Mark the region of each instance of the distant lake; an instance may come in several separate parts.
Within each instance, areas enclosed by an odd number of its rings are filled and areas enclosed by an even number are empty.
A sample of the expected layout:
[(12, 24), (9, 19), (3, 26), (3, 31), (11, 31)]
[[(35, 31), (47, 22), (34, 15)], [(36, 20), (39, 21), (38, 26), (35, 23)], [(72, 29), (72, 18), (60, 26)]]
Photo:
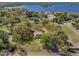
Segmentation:
[(7, 8), (21, 8), (26, 9), (30, 11), (39, 12), (74, 12), (79, 13), (79, 5), (71, 5), (73, 6), (69, 5), (65, 5), (59, 4), (61, 5), (53, 5), (48, 7), (44, 7), (39, 5), (24, 5), (12, 7), (4, 7)]

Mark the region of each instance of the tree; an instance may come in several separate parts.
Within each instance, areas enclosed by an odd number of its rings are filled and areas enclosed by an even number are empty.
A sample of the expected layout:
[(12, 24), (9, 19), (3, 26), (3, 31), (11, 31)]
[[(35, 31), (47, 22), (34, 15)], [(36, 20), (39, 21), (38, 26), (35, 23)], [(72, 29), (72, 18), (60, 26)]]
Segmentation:
[(46, 31), (53, 32), (58, 32), (61, 28), (61, 27), (53, 23), (49, 23), (45, 25), (45, 28), (48, 30)]
[(16, 21), (13, 17), (9, 17), (7, 20), (7, 22), (11, 24), (12, 27)]
[(27, 17), (32, 17), (33, 12), (31, 12), (27, 11), (26, 14)]
[(12, 52), (10, 51), (14, 51), (11, 49), (16, 49), (15, 45), (11, 44), (9, 41), (9, 37), (8, 33), (2, 30), (0, 30), (0, 53), (2, 50), (6, 50)]
[(42, 12), (43, 13), (37, 13), (38, 17), (43, 18), (47, 18), (47, 14), (46, 14)]
[(79, 29), (79, 20), (76, 20), (72, 22), (73, 27), (75, 27), (78, 31)]
[(8, 33), (4, 31), (0, 30), (0, 40), (2, 40), (2, 42), (7, 43), (8, 41)]
[(16, 23), (22, 22), (21, 21), (19, 17), (14, 17)]
[(60, 23), (61, 23), (67, 19), (66, 15), (64, 14), (60, 14), (56, 17), (58, 17)]
[(15, 12), (18, 16), (19, 15), (23, 14), (23, 11), (19, 8), (15, 10)]
[(40, 24), (36, 24), (32, 26), (32, 29), (38, 30), (42, 30), (43, 29), (41, 25)]
[[(50, 51), (58, 52), (58, 49), (61, 43), (61, 41), (60, 41), (55, 37), (53, 35), (53, 37), (47, 34), (44, 34), (43, 36), (42, 34), (41, 41), (43, 44), (44, 49), (47, 49), (47, 51)], [(57, 51), (55, 51), (55, 50), (56, 50)]]
[(2, 13), (1, 11), (1, 17), (4, 17), (6, 14), (7, 13), (3, 11)]
[(49, 21), (47, 20), (49, 19), (45, 19), (44, 17), (44, 19), (40, 21), (40, 25), (41, 23), (44, 27), (47, 23), (48, 24)]
[(0, 23), (4, 20), (1, 16), (0, 18)]
[[(67, 50), (68, 47), (67, 46), (68, 42), (67, 41), (68, 38), (64, 38), (67, 36), (64, 37), (63, 36), (61, 37), (59, 36), (61, 35), (53, 35), (49, 33), (47, 34), (43, 34), (41, 38), (41, 42), (43, 46), (43, 48), (47, 50), (49, 52), (53, 52), (51, 51), (56, 52), (58, 53), (60, 48), (61, 50), (64, 49), (65, 53), (69, 52)], [(62, 38), (63, 37), (63, 40)], [(64, 47), (64, 48), (63, 49), (63, 47)]]
[(21, 23), (20, 23), (16, 26), (14, 27), (13, 32), (13, 41), (14, 41), (19, 44), (22, 44), (30, 42), (33, 40), (33, 30), (32, 32), (31, 28), (27, 22), (23, 22)]
[(49, 51), (59, 52), (59, 49), (63, 49), (61, 48), (64, 47), (64, 50), (67, 51), (67, 47), (65, 46), (69, 46), (67, 44), (67, 40), (68, 38), (63, 31), (60, 26), (57, 25), (52, 23), (47, 23), (49, 24), (45, 25), (45, 27), (47, 31), (47, 34), (46, 32), (43, 36), (42, 34), (41, 41), (42, 43), (44, 48), (48, 50)]
[(0, 30), (0, 51), (6, 49), (8, 47), (9, 43), (8, 36), (7, 32)]

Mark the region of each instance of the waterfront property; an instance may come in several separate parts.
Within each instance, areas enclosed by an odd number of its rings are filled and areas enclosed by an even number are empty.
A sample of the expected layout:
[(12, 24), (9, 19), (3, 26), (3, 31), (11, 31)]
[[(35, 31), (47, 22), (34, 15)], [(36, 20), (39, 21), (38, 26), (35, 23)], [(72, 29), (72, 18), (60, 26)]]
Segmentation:
[(47, 17), (48, 16), (49, 21), (53, 22), (57, 22), (58, 20), (58, 18), (52, 13), (48, 13)]
[[(72, 55), (70, 54), (75, 53), (75, 54), (79, 53), (78, 49), (76, 49), (79, 47), (79, 33), (76, 32), (76, 28), (75, 31), (72, 27), (72, 22), (75, 22), (74, 27), (74, 28), (77, 27), (77, 31), (79, 27), (79, 23), (78, 17), (79, 19), (79, 15), (77, 14), (79, 11), (79, 5), (75, 6), (77, 5), (70, 6), (72, 5), (65, 5), (61, 4), (63, 5), (51, 5), (51, 7), (45, 7), (41, 5), (24, 5), (8, 7), (4, 7), (4, 8), (0, 10), (3, 12), (0, 12), (0, 41), (0, 54), (7, 55), (8, 52), (8, 56), (9, 55), (15, 54), (22, 55), (66, 55), (64, 56), (68, 55)], [(4, 11), (4, 10), (8, 10), (9, 11)], [(75, 20), (78, 20), (78, 21), (73, 21)], [(74, 47), (78, 47), (76, 48)], [(8, 51), (6, 52), (4, 51)], [(71, 48), (72, 47), (74, 48)], [(69, 49), (71, 50), (68, 50)]]

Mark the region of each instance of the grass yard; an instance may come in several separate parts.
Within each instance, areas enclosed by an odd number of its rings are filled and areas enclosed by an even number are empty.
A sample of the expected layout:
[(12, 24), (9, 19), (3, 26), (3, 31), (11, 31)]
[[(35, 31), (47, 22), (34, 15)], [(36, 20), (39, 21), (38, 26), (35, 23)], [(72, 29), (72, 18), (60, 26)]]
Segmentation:
[(52, 55), (50, 56), (54, 55), (52, 56), (57, 55), (59, 54), (55, 53), (48, 53), (47, 50), (44, 50), (41, 43), (40, 44), (40, 40), (37, 39), (37, 40), (32, 41), (31, 44), (27, 44), (21, 47), (24, 47), (27, 51), (27, 55), (32, 56), (49, 56)]
[(31, 44), (27, 44), (27, 43), (22, 47), (26, 48), (27, 51), (42, 51), (43, 50), (42, 43), (41, 45), (40, 40), (37, 39), (37, 40), (32, 41)]
[(4, 30), (4, 31), (8, 29), (5, 25), (1, 27), (0, 26), (0, 30)]

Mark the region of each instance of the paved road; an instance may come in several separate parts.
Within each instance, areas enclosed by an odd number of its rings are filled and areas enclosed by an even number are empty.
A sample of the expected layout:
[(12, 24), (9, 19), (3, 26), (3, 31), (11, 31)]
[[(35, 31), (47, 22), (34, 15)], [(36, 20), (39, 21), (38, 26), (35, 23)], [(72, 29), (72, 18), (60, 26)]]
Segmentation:
[(79, 33), (76, 32), (69, 24), (70, 23), (63, 23), (65, 24), (61, 25), (62, 28), (66, 34), (69, 38), (71, 40), (69, 40), (74, 46), (75, 47), (79, 47)]
[(69, 28), (78, 35), (79, 35), (79, 31), (77, 30), (72, 26), (71, 22), (67, 22), (63, 24)]

